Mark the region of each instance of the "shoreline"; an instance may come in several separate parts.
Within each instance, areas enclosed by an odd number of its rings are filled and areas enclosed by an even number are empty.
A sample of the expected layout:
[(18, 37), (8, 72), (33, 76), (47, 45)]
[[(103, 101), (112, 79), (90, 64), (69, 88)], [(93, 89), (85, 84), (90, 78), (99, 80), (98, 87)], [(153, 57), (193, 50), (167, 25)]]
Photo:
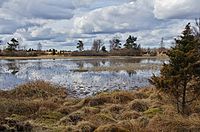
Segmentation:
[(4, 56), (0, 56), (0, 60), (30, 60), (45, 59), (78, 59), (93, 58), (107, 58), (111, 59), (120, 58), (134, 58), (149, 59), (166, 59), (169, 57), (165, 56), (68, 56), (52, 55), (47, 55), (43, 56), (29, 57), (14, 57)]

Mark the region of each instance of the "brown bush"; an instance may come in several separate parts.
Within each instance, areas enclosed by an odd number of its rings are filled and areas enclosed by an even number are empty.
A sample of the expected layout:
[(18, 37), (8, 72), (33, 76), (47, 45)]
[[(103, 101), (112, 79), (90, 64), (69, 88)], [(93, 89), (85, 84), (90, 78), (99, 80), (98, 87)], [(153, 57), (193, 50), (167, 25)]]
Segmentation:
[(142, 54), (143, 53), (139, 50), (131, 49), (127, 49), (123, 48), (123, 49), (116, 50), (112, 50), (110, 53), (111, 56), (141, 56)]
[(0, 52), (0, 56), (4, 56), (15, 57), (34, 57), (42, 55), (46, 55), (45, 52), (39, 51), (41, 52), (36, 51), (32, 51), (30, 52), (19, 50), (21, 51), (6, 51)]
[[(80, 52), (76, 51), (70, 53), (71, 56), (106, 56), (110, 55), (106, 52), (99, 52), (88, 50), (89, 51), (84, 51)], [(67, 55), (69, 55), (68, 53)]]

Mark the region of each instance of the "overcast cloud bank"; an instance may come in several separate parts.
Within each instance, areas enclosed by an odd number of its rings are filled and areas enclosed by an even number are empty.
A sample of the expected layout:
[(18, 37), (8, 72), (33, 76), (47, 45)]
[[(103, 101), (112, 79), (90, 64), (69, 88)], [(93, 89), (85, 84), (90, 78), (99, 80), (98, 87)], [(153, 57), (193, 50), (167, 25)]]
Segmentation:
[(194, 18), (198, 18), (200, 13), (200, 8), (197, 6), (200, 5), (200, 1), (196, 0), (72, 0), (27, 0), (0, 0), (0, 39), (5, 41), (14, 36), (20, 38), (27, 47), (35, 47), (40, 41), (45, 49), (55, 47), (59, 49), (73, 50), (76, 46), (76, 42), (80, 39), (84, 41), (88, 49), (95, 38), (99, 38), (104, 39), (104, 43), (108, 45), (108, 40), (115, 36), (120, 36), (122, 40), (125, 40), (129, 34), (133, 35), (138, 37), (138, 42), (144, 47), (158, 47), (161, 38), (164, 37), (166, 46), (170, 46), (173, 40), (173, 38), (179, 35), (184, 27), (189, 22), (193, 22)]

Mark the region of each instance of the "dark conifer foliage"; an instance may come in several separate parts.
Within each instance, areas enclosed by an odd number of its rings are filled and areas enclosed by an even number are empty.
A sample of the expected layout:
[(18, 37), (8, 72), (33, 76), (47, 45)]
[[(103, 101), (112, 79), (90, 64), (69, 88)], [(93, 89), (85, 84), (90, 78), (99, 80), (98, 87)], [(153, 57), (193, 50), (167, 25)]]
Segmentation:
[(154, 75), (150, 80), (150, 82), (156, 86), (156, 88), (157, 88), (171, 95), (174, 99), (175, 100), (178, 112), (182, 113), (183, 114), (189, 114), (190, 106), (190, 105), (193, 101), (197, 99), (200, 94), (200, 55), (199, 48), (200, 44), (197, 38), (193, 33), (190, 23), (188, 23), (185, 28), (180, 37), (176, 39), (175, 40), (176, 46), (171, 48), (172, 49), (168, 52), (169, 60), (169, 64), (164, 64), (162, 69), (161, 70), (161, 75), (162, 76), (158, 77)]
[(84, 45), (83, 41), (79, 40), (77, 44), (77, 49), (78, 47), (79, 51), (83, 51), (84, 49)]
[(13, 38), (9, 41), (11, 42), (7, 42), (8, 45), (7, 50), (14, 51), (16, 50), (19, 45), (19, 41), (17, 39)]
[(137, 42), (137, 37), (136, 37), (129, 35), (129, 37), (127, 39), (125, 44), (124, 45), (125, 48), (130, 49), (136, 49), (137, 47), (136, 40)]

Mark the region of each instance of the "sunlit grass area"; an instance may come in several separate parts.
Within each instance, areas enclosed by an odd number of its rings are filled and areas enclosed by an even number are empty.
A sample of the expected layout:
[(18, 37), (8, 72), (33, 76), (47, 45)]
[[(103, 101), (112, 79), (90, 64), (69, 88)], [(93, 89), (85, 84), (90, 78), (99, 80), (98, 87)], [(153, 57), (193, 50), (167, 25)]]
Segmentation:
[(42, 81), (36, 81), (22, 85), (10, 91), (0, 91), (0, 121), (1, 119), (0, 131), (4, 130), (27, 131), (83, 131), (87, 132), (94, 131), (99, 132), (106, 131), (104, 132), (115, 131), (137, 131), (141, 132), (148, 131), (196, 131), (200, 130), (200, 102), (198, 101), (193, 105), (191, 115), (187, 117), (182, 116), (176, 112), (176, 108), (166, 95), (158, 91), (152, 87), (128, 91), (116, 91), (100, 93), (94, 96), (81, 99), (75, 98), (67, 92), (66, 88)]

